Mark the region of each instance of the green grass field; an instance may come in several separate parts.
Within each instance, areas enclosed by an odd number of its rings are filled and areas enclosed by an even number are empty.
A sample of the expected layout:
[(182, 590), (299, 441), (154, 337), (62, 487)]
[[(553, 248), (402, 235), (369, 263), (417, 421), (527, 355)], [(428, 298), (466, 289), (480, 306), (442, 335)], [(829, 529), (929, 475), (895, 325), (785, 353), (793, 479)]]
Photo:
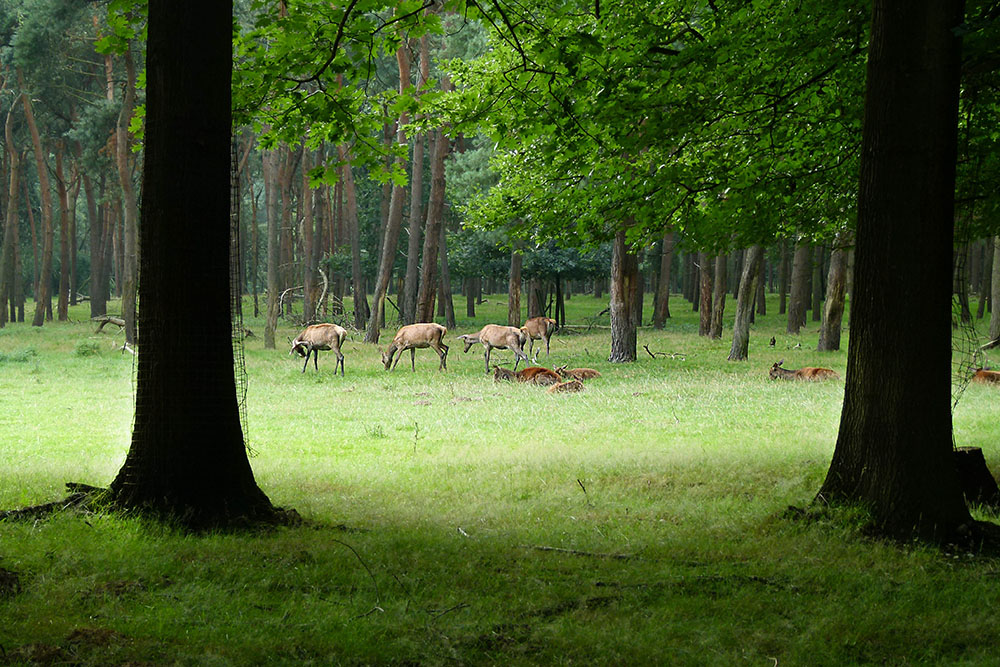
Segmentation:
[[(304, 525), (260, 533), (193, 536), (133, 519), (65, 512), (40, 521), (0, 522), (0, 569), (18, 574), (16, 587), (0, 570), (0, 664), (648, 664), (699, 665), (996, 664), (1000, 633), (1000, 561), (980, 556), (874, 541), (864, 536), (863, 517), (841, 511), (823, 520), (787, 519), (788, 506), (807, 506), (822, 482), (835, 445), (844, 383), (772, 383), (766, 370), (781, 357), (788, 368), (824, 364), (844, 374), (847, 352), (816, 353), (817, 326), (811, 322), (801, 337), (788, 336), (775, 303), (752, 331), (749, 363), (727, 363), (731, 328), (719, 342), (698, 337), (696, 315), (675, 295), (666, 331), (641, 330), (636, 364), (608, 364), (609, 331), (578, 328), (557, 333), (545, 365), (592, 366), (603, 373), (580, 394), (550, 395), (533, 386), (495, 384), (483, 371), (481, 347), (463, 355), (457, 335), (506, 318), (505, 296), (499, 294), (445, 338), (451, 349), (445, 374), (432, 350), (419, 350), (414, 374), (407, 355), (393, 373), (382, 369), (378, 350), (355, 337), (345, 345), (346, 377), (335, 376), (328, 352), (304, 374), (285, 342), (298, 328), (282, 325), (277, 350), (262, 349), (263, 322), (248, 317), (246, 323), (257, 335), (245, 344), (249, 384), (246, 427), (257, 481), (276, 505), (298, 510)], [(65, 481), (107, 486), (124, 460), (129, 440), (134, 384), (134, 358), (115, 349), (121, 335), (97, 333), (80, 306), (67, 323), (0, 328), (0, 509), (61, 499)], [(967, 390), (954, 416), (957, 445), (980, 445), (996, 470), (1000, 392), (975, 385)], [(607, 304), (579, 294), (567, 302), (569, 323), (584, 325)], [(512, 363), (511, 353), (497, 350), (493, 360)], [(670, 355), (651, 358), (641, 347)]]

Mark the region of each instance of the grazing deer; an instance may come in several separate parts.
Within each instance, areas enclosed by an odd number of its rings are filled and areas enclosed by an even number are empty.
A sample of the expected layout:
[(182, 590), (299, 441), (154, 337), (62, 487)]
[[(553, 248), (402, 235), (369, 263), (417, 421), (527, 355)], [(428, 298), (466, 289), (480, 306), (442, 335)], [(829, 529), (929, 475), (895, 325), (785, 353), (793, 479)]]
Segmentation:
[[(549, 343), (551, 335), (555, 332), (557, 325), (556, 320), (543, 316), (528, 319), (520, 329), (527, 335), (529, 344), (529, 355), (531, 355), (533, 348), (534, 340), (543, 340), (546, 348), (546, 355), (549, 356)], [(537, 354), (531, 357), (533, 363), (537, 358)]]
[(494, 382), (507, 381), (516, 381), (539, 385), (543, 386), (556, 384), (560, 382), (559, 376), (552, 370), (540, 367), (531, 367), (516, 372), (494, 365)]
[(561, 382), (551, 386), (546, 392), (551, 394), (570, 392), (579, 392), (584, 390), (584, 384), (578, 379), (574, 379), (565, 382)]
[(527, 339), (527, 335), (520, 329), (516, 327), (488, 324), (475, 334), (467, 334), (457, 337), (465, 342), (464, 353), (468, 352), (472, 345), (478, 342), (485, 347), (485, 372), (489, 374), (491, 350), (495, 348), (500, 349), (509, 349), (514, 352), (516, 358), (515, 365), (515, 372), (519, 362), (523, 359), (527, 365), (531, 363), (527, 356), (523, 353), (523, 345)]
[[(382, 354), (382, 362), (387, 370), (393, 370), (402, 356), (402, 352), (408, 349), (411, 353), (411, 368), (415, 373), (415, 349), (432, 347), (438, 354), (440, 358), (439, 370), (446, 370), (446, 360), (449, 347), (442, 342), (448, 330), (438, 323), (417, 323), (401, 327), (387, 348)], [(393, 357), (398, 352), (400, 353), (393, 365)]]
[(595, 369), (587, 368), (579, 368), (567, 369), (566, 364), (553, 369), (561, 378), (566, 379), (584, 380), (601, 377), (601, 373)]
[(330, 323), (309, 325), (292, 341), (290, 354), (296, 353), (306, 358), (302, 371), (304, 373), (308, 364), (309, 356), (313, 355), (314, 367), (318, 372), (318, 350), (332, 350), (337, 357), (336, 375), (337, 365), (340, 369), (342, 377), (344, 376), (344, 356), (341, 351), (341, 347), (347, 335), (347, 331), (338, 325)]
[(971, 379), (972, 382), (987, 384), (1000, 384), (1000, 371), (987, 370), (981, 368), (976, 370)]
[(772, 366), (769, 373), (771, 379), (799, 380), (808, 381), (815, 381), (839, 378), (839, 375), (831, 369), (818, 367), (805, 367), (795, 370), (782, 368), (783, 360), (781, 360)]

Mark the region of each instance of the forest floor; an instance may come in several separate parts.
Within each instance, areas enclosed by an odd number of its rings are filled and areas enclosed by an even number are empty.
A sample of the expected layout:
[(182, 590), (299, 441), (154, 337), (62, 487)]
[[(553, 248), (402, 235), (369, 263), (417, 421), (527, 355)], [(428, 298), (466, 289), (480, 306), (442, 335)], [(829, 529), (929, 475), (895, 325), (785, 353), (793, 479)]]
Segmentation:
[[(334, 358), (323, 352), (318, 373), (287, 353), (298, 327), (283, 321), (277, 350), (263, 349), (263, 322), (248, 316), (246, 434), (256, 479), (275, 505), (297, 510), (304, 523), (257, 533), (191, 535), (134, 519), (70, 511), (31, 521), (0, 521), (0, 664), (650, 664), (695, 665), (995, 664), (1000, 635), (1000, 561), (972, 553), (882, 542), (866, 537), (863, 516), (840, 511), (797, 519), (822, 484), (836, 441), (844, 384), (771, 382), (767, 369), (781, 358), (788, 369), (815, 364), (846, 371), (847, 331), (841, 352), (817, 353), (817, 323), (791, 337), (774, 301), (752, 330), (749, 362), (728, 363), (731, 318), (721, 341), (701, 338), (690, 305), (675, 294), (666, 330), (640, 329), (637, 363), (608, 364), (609, 332), (598, 314), (607, 303), (581, 294), (567, 302), (568, 322), (539, 364), (595, 367), (603, 374), (578, 394), (551, 395), (535, 386), (496, 384), (484, 373), (481, 347), (464, 354), (456, 336), (507, 318), (505, 296), (490, 295), (474, 320), (462, 319), (446, 339), (451, 348), (445, 373), (432, 350), (418, 350), (415, 373), (406, 357), (392, 373), (381, 368), (378, 349), (355, 336), (345, 344), (346, 378), (333, 374)], [(0, 328), (0, 510), (62, 499), (66, 481), (107, 486), (125, 458), (132, 419), (135, 363), (111, 325), (98, 334), (80, 305), (67, 323)], [(982, 446), (991, 469), (1000, 470), (1000, 389), (971, 385), (954, 411), (956, 445)], [(512, 366), (512, 354), (497, 350), (493, 360)]]

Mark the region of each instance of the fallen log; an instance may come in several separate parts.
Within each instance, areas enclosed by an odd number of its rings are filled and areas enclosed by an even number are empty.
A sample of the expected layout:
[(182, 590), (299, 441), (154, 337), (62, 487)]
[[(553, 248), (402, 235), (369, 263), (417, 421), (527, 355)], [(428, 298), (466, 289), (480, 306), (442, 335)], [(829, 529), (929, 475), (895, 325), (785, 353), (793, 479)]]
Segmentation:
[(103, 315), (101, 316), (91, 317), (91, 321), (99, 322), (100, 323), (94, 333), (99, 333), (109, 323), (117, 325), (122, 330), (125, 326), (125, 322), (123, 318), (109, 315)]

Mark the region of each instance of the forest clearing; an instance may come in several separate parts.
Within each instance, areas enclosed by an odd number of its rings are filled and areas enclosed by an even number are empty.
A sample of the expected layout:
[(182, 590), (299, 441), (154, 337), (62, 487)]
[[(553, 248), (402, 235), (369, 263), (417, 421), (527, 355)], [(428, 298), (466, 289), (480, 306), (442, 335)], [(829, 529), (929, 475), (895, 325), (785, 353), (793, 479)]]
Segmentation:
[[(318, 373), (284, 348), (265, 350), (258, 337), (246, 340), (246, 427), (255, 477), (275, 504), (299, 512), (303, 524), (254, 533), (224, 532), (198, 536), (137, 519), (68, 511), (38, 520), (0, 521), (0, 655), (5, 663), (152, 664), (351, 663), (465, 664), (588, 663), (733, 664), (990, 663), (999, 637), (990, 601), (1000, 595), (1000, 562), (971, 553), (867, 538), (862, 517), (844, 509), (799, 520), (795, 509), (809, 507), (828, 469), (837, 431), (845, 384), (772, 382), (767, 371), (781, 357), (789, 368), (824, 366), (844, 372), (846, 352), (817, 353), (815, 326), (791, 337), (778, 314), (757, 318), (747, 362), (726, 362), (728, 342), (697, 336), (697, 314), (678, 299), (664, 330), (640, 329), (639, 345), (670, 356), (643, 354), (634, 364), (608, 364), (609, 331), (582, 327), (557, 332), (539, 364), (595, 367), (603, 373), (578, 394), (549, 396), (542, 387), (494, 382), (477, 347), (463, 356), (456, 337), (506, 316), (505, 295), (488, 295), (477, 319), (458, 323), (445, 373), (432, 349), (417, 352), (416, 367), (384, 371), (378, 347), (350, 335), (344, 345), (346, 375), (336, 374), (333, 354), (323, 353)], [(0, 329), (0, 507), (7, 509), (63, 498), (65, 481), (106, 486), (120, 467), (129, 443), (134, 391), (133, 357), (118, 350), (124, 334), (95, 329), (83, 307), (65, 323)], [(991, 468), (1000, 464), (994, 443), (1000, 440), (996, 386), (969, 386), (954, 413), (956, 444), (983, 446)], [(583, 325), (604, 306), (590, 295), (575, 295), (567, 302), (569, 323)], [(512, 353), (494, 349), (493, 362), (513, 366)], [(282, 324), (282, 341), (299, 327)]]

